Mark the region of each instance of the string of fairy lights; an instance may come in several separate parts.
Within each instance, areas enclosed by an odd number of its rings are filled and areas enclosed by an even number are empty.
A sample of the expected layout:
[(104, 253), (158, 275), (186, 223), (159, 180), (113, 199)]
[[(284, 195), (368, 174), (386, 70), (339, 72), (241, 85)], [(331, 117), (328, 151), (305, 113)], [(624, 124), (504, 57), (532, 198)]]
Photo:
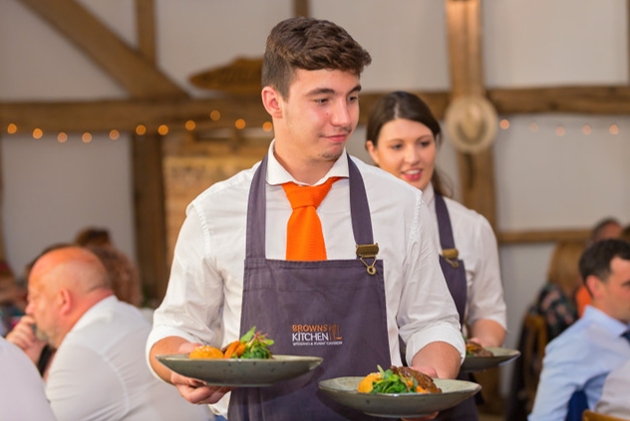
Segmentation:
[[(181, 127), (170, 127), (166, 124), (162, 124), (157, 127), (157, 133), (163, 136), (167, 135), (172, 129), (181, 129)], [(183, 128), (191, 133), (197, 129), (198, 123), (190, 119), (183, 124)], [(8, 123), (6, 129), (6, 133), (10, 135), (18, 134), (20, 129), (16, 123)], [(242, 118), (234, 120), (234, 127), (238, 130), (243, 130), (247, 128), (247, 122)], [(43, 138), (44, 132), (41, 128), (35, 127), (31, 132), (32, 138), (36, 140)], [(64, 143), (69, 139), (68, 132), (60, 131), (56, 133), (57, 142)], [(135, 134), (142, 136), (146, 134), (148, 130), (145, 124), (138, 124), (134, 130)], [(121, 130), (117, 129), (111, 129), (108, 134), (110, 140), (115, 141), (119, 139)], [(81, 140), (85, 143), (90, 143), (93, 138), (93, 133), (86, 131), (81, 134)], [(265, 132), (270, 133), (273, 129), (273, 125), (271, 121), (265, 121), (260, 128)], [(210, 119), (214, 122), (219, 121), (221, 117), (221, 113), (217, 110), (213, 110), (209, 115)]]
[[(575, 125), (571, 123), (569, 124), (565, 123), (555, 124), (544, 123), (536, 121), (530, 121), (527, 126), (530, 133), (539, 133), (543, 130), (547, 130), (552, 129), (557, 137), (563, 137), (567, 134), (569, 129), (573, 129)], [(606, 123), (600, 128), (599, 126), (592, 123), (583, 123), (579, 124), (579, 130), (584, 136), (588, 136), (602, 129), (606, 131), (611, 135), (617, 135), (621, 132), (618, 124), (613, 122), (614, 123)], [(499, 120), (499, 127), (503, 130), (508, 130), (511, 128), (512, 124), (510, 120), (506, 118)]]
[[(533, 120), (528, 125), (528, 130), (532, 133), (539, 133), (545, 130), (552, 129), (557, 137), (564, 137), (567, 133), (569, 128), (574, 129), (575, 124), (554, 124), (544, 123)], [(583, 123), (579, 125), (579, 129), (583, 135), (587, 136), (602, 128), (591, 123)], [(603, 129), (607, 131), (609, 135), (616, 135), (620, 134), (620, 128), (618, 124), (613, 122), (604, 124)], [(512, 126), (512, 122), (508, 118), (504, 118), (499, 121), (499, 128), (507, 132)], [(183, 128), (189, 132), (196, 131), (197, 124), (194, 120), (190, 119), (184, 123)], [(162, 124), (157, 127), (157, 133), (163, 136), (167, 135), (173, 128), (165, 124)], [(9, 123), (6, 128), (6, 133), (10, 135), (14, 135), (18, 133), (19, 129), (16, 123)], [(238, 130), (244, 130), (248, 125), (244, 119), (240, 118), (234, 121), (234, 127)], [(68, 133), (61, 131), (56, 133), (56, 138), (59, 143), (65, 143), (69, 138)], [(37, 127), (32, 130), (31, 135), (33, 139), (38, 140), (44, 136), (44, 131)], [(146, 134), (148, 130), (144, 124), (138, 124), (134, 131), (137, 135), (142, 136)], [(111, 129), (108, 134), (109, 138), (113, 141), (120, 139), (120, 130), (116, 129)], [(81, 140), (85, 143), (90, 143), (93, 138), (93, 133), (86, 131), (81, 134)], [(269, 121), (265, 121), (260, 128), (265, 132), (270, 133), (273, 129), (273, 124)], [(221, 118), (221, 113), (217, 110), (213, 110), (209, 115), (211, 120), (215, 122)]]

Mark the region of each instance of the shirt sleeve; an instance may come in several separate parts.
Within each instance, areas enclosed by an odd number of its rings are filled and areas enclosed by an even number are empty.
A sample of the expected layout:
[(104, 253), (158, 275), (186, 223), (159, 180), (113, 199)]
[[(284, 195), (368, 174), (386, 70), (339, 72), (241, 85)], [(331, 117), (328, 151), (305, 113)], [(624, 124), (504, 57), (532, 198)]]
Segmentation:
[(467, 324), (472, 325), (477, 321), (482, 319), (493, 320), (506, 329), (506, 307), (504, 299), (500, 271), (497, 241), (494, 233), (488, 221), (484, 217), (480, 216), (475, 242), (476, 254), (479, 258), (473, 276), (468, 299), (468, 307)]
[(630, 386), (630, 359), (626, 364), (619, 369), (611, 372), (605, 381), (601, 399), (595, 407), (594, 411), (621, 418), (626, 418), (630, 419), (630, 398), (629, 394)]
[(152, 346), (161, 339), (171, 336), (181, 337), (191, 342), (199, 342), (218, 346), (221, 339), (218, 328), (220, 311), (223, 301), (223, 282), (219, 271), (213, 261), (206, 257), (210, 246), (206, 240), (208, 236), (208, 227), (201, 218), (195, 208), (191, 206), (180, 231), (175, 250), (166, 294), (163, 301), (154, 314), (152, 330), (148, 338), (146, 351), (147, 357)]
[(128, 394), (125, 386), (114, 367), (96, 353), (88, 348), (71, 344), (64, 344), (64, 349), (59, 351), (55, 356), (46, 388), (46, 392), (50, 400), (53, 411), (57, 419), (67, 421), (101, 421), (117, 419), (123, 419), (130, 407)]
[(546, 355), (543, 361), (543, 368), (538, 386), (533, 409), (528, 419), (530, 421), (564, 421), (568, 411), (568, 404), (573, 393), (578, 390), (585, 381), (579, 362), (582, 358), (570, 358), (580, 354), (581, 349), (570, 349), (565, 343), (561, 347), (557, 342), (553, 347), (547, 346)]
[(400, 334), (407, 347), (407, 353), (406, 357), (409, 364), (416, 353), (430, 343), (440, 341), (449, 343), (460, 352), (462, 362), (465, 355), (465, 347), (460, 328), (459, 319), (454, 302), (448, 290), (439, 262), (437, 247), (437, 232), (433, 226), (428, 209), (419, 195), (414, 223), (412, 223), (407, 256), (403, 275), (404, 281), (398, 318), (398, 323), (400, 327)]
[(56, 421), (44, 391), (44, 382), (37, 372), (35, 365), (30, 361), (24, 352), (15, 346), (0, 338), (0, 411), (2, 420), (23, 420)]

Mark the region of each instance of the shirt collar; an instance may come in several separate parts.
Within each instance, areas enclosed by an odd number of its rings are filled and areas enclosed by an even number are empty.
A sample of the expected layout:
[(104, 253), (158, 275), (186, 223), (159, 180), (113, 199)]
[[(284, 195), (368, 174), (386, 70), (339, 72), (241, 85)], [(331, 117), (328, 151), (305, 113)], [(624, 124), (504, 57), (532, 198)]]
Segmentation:
[(422, 191), (423, 201), (429, 206), (432, 202), (434, 200), (435, 194), (434, 187), (433, 189), (432, 183), (428, 183), (428, 185)]
[(598, 309), (592, 306), (588, 305), (587, 306), (584, 313), (583, 318), (586, 319), (592, 320), (599, 324), (603, 326), (608, 330), (615, 336), (620, 336), (630, 328), (630, 326), (612, 317)]
[[(303, 183), (296, 181), (278, 161), (273, 154), (275, 139), (270, 144), (267, 156), (267, 169), (266, 182), (270, 185), (280, 185), (287, 182), (293, 182), (297, 184), (304, 185)], [(324, 183), (329, 177), (338, 177), (349, 178), (349, 170), (345, 147), (343, 152), (326, 175), (315, 183), (314, 185), (319, 185)]]

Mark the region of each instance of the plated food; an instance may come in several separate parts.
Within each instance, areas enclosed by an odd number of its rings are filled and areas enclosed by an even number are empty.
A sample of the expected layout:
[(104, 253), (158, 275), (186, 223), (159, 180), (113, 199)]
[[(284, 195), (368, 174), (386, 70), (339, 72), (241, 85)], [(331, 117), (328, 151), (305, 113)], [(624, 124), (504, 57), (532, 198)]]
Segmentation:
[(485, 357), (492, 357), (494, 354), (488, 349), (483, 347), (476, 342), (470, 340), (466, 340), (466, 356)]
[(432, 379), (436, 387), (440, 389), (442, 393), (362, 393), (358, 391), (359, 384), (367, 377), (341, 377), (320, 381), (318, 385), (320, 390), (341, 404), (373, 416), (395, 418), (424, 416), (453, 407), (481, 390), (481, 386), (475, 383), (467, 381), (446, 379)]
[(483, 348), (488, 353), (473, 353), (469, 354), (468, 352), (460, 368), (460, 371), (469, 372), (481, 371), (493, 368), (509, 362), (520, 356), (520, 352), (518, 350), (496, 347)]
[(409, 367), (398, 367), (392, 366), (387, 370), (383, 370), (379, 364), (378, 372), (369, 374), (358, 383), (357, 391), (361, 393), (442, 393), (441, 389), (436, 386), (432, 378), (420, 372)]
[(209, 345), (202, 345), (197, 347), (189, 354), (189, 358), (194, 359), (234, 358), (255, 359), (268, 359), (272, 358), (272, 353), (269, 348), (275, 342), (271, 339), (267, 339), (266, 335), (256, 331), (256, 326), (254, 326), (244, 335), (238, 340), (230, 343), (223, 350)]
[(273, 340), (256, 331), (256, 327), (252, 327), (249, 331), (238, 340), (232, 342), (222, 349), (206, 345), (198, 346), (188, 354), (161, 355), (155, 356), (159, 361), (170, 369), (184, 376), (201, 380), (210, 385), (237, 387), (257, 387), (270, 386), (277, 382), (290, 379), (305, 374), (321, 364), (323, 358), (308, 356), (277, 355), (272, 353), (269, 347), (274, 344)]

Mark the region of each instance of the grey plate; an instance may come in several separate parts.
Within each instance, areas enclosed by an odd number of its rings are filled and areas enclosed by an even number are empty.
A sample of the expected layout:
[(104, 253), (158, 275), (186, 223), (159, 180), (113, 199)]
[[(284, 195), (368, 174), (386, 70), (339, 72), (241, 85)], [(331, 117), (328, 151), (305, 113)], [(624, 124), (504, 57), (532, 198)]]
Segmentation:
[(495, 354), (491, 357), (484, 357), (466, 356), (460, 370), (466, 372), (481, 371), (496, 367), (500, 365), (508, 362), (520, 356), (520, 352), (518, 350), (495, 347), (485, 348)]
[(322, 362), (322, 358), (305, 356), (274, 355), (272, 359), (191, 359), (185, 354), (176, 354), (172, 355), (161, 355), (155, 356), (160, 362), (172, 370), (182, 375), (204, 381), (209, 385), (244, 387), (254, 387), (269, 386), (277, 382), (296, 377), (308, 372), (316, 367)]
[(435, 383), (444, 392), (439, 394), (367, 394), (357, 392), (357, 386), (364, 377), (340, 377), (319, 382), (319, 388), (339, 403), (373, 416), (397, 418), (406, 417), (418, 417), (426, 415), (453, 407), (481, 390), (481, 386), (475, 383), (466, 381), (445, 379), (434, 379)]

